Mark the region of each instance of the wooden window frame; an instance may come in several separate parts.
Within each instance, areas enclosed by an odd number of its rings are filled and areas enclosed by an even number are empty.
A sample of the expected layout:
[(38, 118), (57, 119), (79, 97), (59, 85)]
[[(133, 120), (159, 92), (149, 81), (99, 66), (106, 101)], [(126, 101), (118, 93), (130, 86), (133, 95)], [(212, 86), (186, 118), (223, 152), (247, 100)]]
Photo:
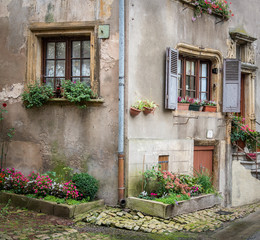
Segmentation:
[(180, 55), (179, 59), (181, 62), (181, 74), (177, 74), (180, 75), (181, 75), (182, 81), (182, 89), (178, 88), (178, 97), (181, 90), (182, 94), (183, 95), (179, 96), (184, 98), (186, 95), (186, 63), (187, 61), (194, 62), (195, 64), (195, 98), (201, 99), (200, 82), (201, 78), (200, 73), (201, 64), (203, 63), (207, 63), (208, 65), (208, 69), (207, 91), (207, 100), (211, 100), (211, 79), (212, 69), (212, 65), (211, 61), (202, 59), (194, 58), (189, 58), (181, 56)]
[[(91, 80), (91, 74), (90, 72), (90, 76), (82, 76), (80, 73), (80, 76), (72, 76), (72, 60), (78, 59), (77, 60), (89, 59), (90, 60), (90, 64), (89, 68), (91, 65), (91, 56), (88, 58), (83, 58), (82, 55), (82, 50), (80, 53), (80, 57), (78, 58), (73, 58), (72, 55), (72, 42), (75, 41), (86, 41), (86, 40), (90, 41), (90, 36), (69, 37), (63, 36), (62, 37), (58, 37), (52, 38), (54, 37), (47, 38), (42, 38), (42, 66), (41, 83), (45, 85), (45, 79), (48, 78), (53, 78), (54, 80), (54, 89), (56, 89), (57, 82), (56, 78), (64, 78), (67, 80), (72, 80), (72, 78), (90, 78)], [(56, 42), (54, 43), (60, 42), (64, 42), (66, 43), (65, 54), (65, 59), (60, 59), (56, 58), (56, 56), (52, 59), (50, 59), (54, 61), (54, 75), (55, 76), (51, 77), (46, 76), (46, 68), (47, 56), (46, 58), (47, 52), (47, 44), (50, 42)], [(58, 61), (59, 60), (65, 60), (65, 76), (63, 77), (57, 77), (56, 74), (56, 61)], [(80, 66), (81, 70), (80, 72), (82, 73), (82, 63)], [(82, 43), (81, 45), (81, 51), (82, 49)], [(56, 46), (55, 48), (55, 54), (56, 52)]]
[(99, 95), (99, 65), (97, 60), (98, 58), (98, 45), (97, 36), (98, 22), (61, 22), (57, 23), (33, 23), (29, 25), (28, 33), (27, 50), (27, 64), (26, 79), (25, 84), (31, 84), (37, 82), (41, 83), (42, 75), (42, 71), (43, 45), (42, 40), (45, 38), (70, 37), (90, 37), (90, 78), (91, 88), (95, 94)]

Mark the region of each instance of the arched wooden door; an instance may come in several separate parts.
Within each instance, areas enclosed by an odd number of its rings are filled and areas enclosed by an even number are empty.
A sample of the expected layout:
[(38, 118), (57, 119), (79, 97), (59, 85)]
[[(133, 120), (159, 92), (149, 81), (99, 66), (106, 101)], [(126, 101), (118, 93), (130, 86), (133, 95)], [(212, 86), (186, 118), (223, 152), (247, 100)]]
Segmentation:
[(207, 172), (212, 176), (213, 168), (213, 158), (214, 146), (194, 146), (194, 161), (193, 165), (194, 173), (195, 176), (196, 172), (206, 171)]

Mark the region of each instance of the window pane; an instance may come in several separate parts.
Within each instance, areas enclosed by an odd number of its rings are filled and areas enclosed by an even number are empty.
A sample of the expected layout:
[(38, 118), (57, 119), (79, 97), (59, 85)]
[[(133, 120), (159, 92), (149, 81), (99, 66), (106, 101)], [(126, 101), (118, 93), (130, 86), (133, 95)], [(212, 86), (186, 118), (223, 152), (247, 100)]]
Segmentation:
[(90, 60), (83, 60), (82, 67), (82, 76), (90, 76)]
[(48, 76), (53, 77), (54, 75), (54, 60), (47, 60), (46, 63), (46, 76)]
[(186, 61), (186, 74), (189, 75), (190, 75), (191, 72), (190, 65), (191, 62), (190, 61)]
[(186, 95), (192, 98), (195, 98), (195, 92), (192, 92), (188, 91)]
[(206, 93), (201, 93), (201, 100), (207, 100), (207, 96)]
[(182, 72), (182, 61), (180, 60), (178, 60), (177, 63), (178, 74), (181, 74)]
[(90, 78), (82, 78), (81, 81), (82, 82), (86, 84), (88, 86), (90, 86)]
[(45, 80), (45, 84), (52, 87), (54, 90), (54, 79), (52, 78), (46, 78)]
[(82, 43), (83, 45), (83, 47), (82, 52), (83, 50), (82, 57), (85, 58), (90, 58), (90, 41), (83, 41)]
[(180, 74), (178, 77), (178, 88), (181, 89), (182, 87), (182, 76)]
[(207, 77), (207, 64), (201, 64), (201, 77)]
[(80, 60), (72, 60), (72, 76), (80, 76)]
[(193, 62), (191, 62), (191, 75), (195, 75), (195, 63)]
[(190, 79), (190, 84), (189, 88), (193, 90), (195, 90), (195, 77), (191, 76)]
[(56, 58), (61, 59), (65, 59), (65, 55), (66, 43), (64, 42), (58, 42), (56, 45)]
[(202, 92), (206, 92), (207, 90), (207, 79), (206, 78), (202, 78), (201, 81), (201, 90)]
[(65, 60), (59, 60), (57, 61), (56, 62), (56, 77), (65, 77)]
[(79, 41), (73, 41), (72, 44), (72, 58), (80, 58), (80, 52), (81, 42)]
[(54, 59), (55, 49), (55, 43), (54, 42), (51, 42), (47, 43), (47, 53), (46, 56), (47, 54), (47, 59)]

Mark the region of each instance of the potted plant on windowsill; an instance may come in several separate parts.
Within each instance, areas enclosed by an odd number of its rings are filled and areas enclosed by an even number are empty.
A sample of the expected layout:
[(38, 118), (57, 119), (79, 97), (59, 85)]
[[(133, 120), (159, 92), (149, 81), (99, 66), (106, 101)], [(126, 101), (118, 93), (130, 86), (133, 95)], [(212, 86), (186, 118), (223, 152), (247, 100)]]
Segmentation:
[(215, 101), (203, 101), (202, 104), (204, 113), (205, 112), (216, 112), (217, 110), (217, 105)]
[(189, 110), (194, 111), (201, 111), (201, 101), (198, 99), (194, 99), (192, 98), (188, 101), (190, 101)]
[(135, 104), (130, 107), (130, 115), (133, 117), (137, 116), (140, 112), (144, 110), (144, 104), (142, 100), (138, 100)]
[(178, 105), (177, 109), (180, 110), (189, 110), (189, 106), (190, 104), (188, 96), (184, 97), (186, 98), (178, 97)]
[(144, 114), (146, 114), (146, 115), (150, 113), (154, 113), (155, 110), (158, 106), (155, 102), (147, 100), (144, 100), (143, 103)]

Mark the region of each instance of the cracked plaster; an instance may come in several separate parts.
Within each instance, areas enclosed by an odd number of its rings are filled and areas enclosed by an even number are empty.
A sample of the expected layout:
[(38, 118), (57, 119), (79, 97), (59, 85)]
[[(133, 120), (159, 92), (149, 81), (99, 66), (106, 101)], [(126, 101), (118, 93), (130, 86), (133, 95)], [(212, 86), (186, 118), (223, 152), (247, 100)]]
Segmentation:
[(0, 100), (3, 101), (7, 101), (11, 103), (21, 102), (21, 95), (23, 92), (24, 88), (23, 84), (19, 83), (15, 84), (14, 84), (9, 87), (4, 87), (0, 93)]

